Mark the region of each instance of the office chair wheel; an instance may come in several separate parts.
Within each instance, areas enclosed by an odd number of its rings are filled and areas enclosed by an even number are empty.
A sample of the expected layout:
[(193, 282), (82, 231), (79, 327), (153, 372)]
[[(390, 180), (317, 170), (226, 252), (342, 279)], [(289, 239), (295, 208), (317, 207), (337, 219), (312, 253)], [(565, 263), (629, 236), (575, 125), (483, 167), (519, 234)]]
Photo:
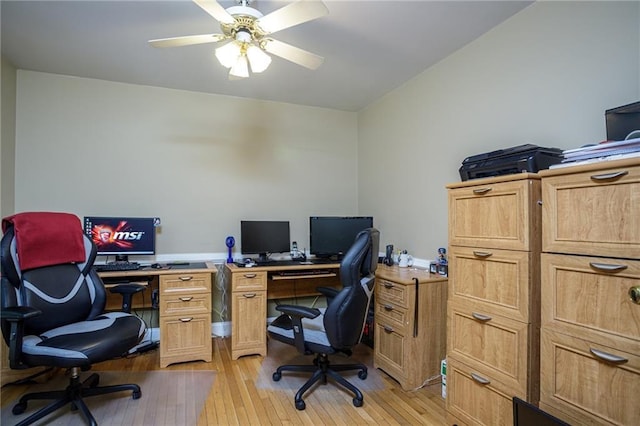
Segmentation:
[(18, 402), (12, 409), (12, 413), (15, 415), (19, 415), (25, 412), (25, 411), (27, 407), (27, 403), (25, 402)]
[(363, 404), (363, 400), (364, 399), (355, 397), (353, 400), (353, 405), (356, 407), (361, 407)]
[(278, 381), (280, 380), (282, 376), (281, 373), (275, 372), (274, 372), (272, 376), (272, 379), (277, 382)]
[(364, 371), (362, 370), (358, 372), (358, 377), (363, 380), (365, 380), (366, 379), (368, 374), (367, 371)]
[(84, 385), (85, 385), (90, 388), (94, 388), (98, 386), (99, 382), (99, 375), (94, 373), (85, 380)]
[(141, 396), (141, 391), (133, 391), (132, 394), (132, 399), (139, 399)]
[(296, 400), (295, 402), (295, 406), (297, 410), (301, 410), (299, 411), (305, 410), (306, 406), (305, 402), (302, 400)]

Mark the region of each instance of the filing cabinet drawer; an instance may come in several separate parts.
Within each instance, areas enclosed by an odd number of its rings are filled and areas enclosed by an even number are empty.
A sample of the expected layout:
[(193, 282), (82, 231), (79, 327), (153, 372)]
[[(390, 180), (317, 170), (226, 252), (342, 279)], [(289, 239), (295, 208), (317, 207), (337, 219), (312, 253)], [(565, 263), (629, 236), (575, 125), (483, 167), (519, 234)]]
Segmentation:
[(538, 179), (531, 179), (532, 175), (524, 174), (520, 176), (510, 176), (502, 178), (486, 179), (475, 185), (471, 182), (449, 185), (448, 201), (449, 205), (449, 245), (495, 248), (526, 251), (539, 249), (539, 238), (535, 236), (539, 229), (539, 206), (537, 206), (540, 183)]
[(407, 314), (407, 310), (395, 304), (380, 298), (376, 298), (375, 301), (375, 316), (376, 322), (393, 329), (397, 332), (405, 334), (409, 321)]
[(448, 413), (468, 425), (509, 426), (513, 424), (513, 416), (512, 397), (517, 396), (524, 399), (524, 395), (502, 384), (490, 376), (479, 374), (464, 364), (448, 358), (447, 365), (447, 396), (446, 403)]
[(187, 294), (178, 296), (174, 295), (167, 296), (160, 298), (160, 311), (161, 315), (188, 315), (205, 314), (211, 312), (211, 300), (209, 294), (197, 293), (191, 294), (193, 295)]
[(409, 303), (409, 298), (407, 286), (377, 277), (376, 282), (376, 297), (389, 302), (399, 307), (408, 307)]
[(172, 363), (196, 360), (202, 360), (208, 362), (212, 361), (211, 320), (209, 314), (185, 315), (163, 317), (160, 322), (161, 334), (161, 354), (160, 363), (163, 368)]
[[(542, 400), (556, 415), (579, 420), (576, 424), (598, 424), (637, 425), (640, 418), (640, 405), (637, 400), (640, 390), (640, 344), (636, 344), (633, 352), (624, 352), (614, 347), (598, 344), (545, 329), (542, 333), (541, 342), (543, 356), (541, 362)], [(614, 346), (616, 341), (610, 341)]]
[(536, 289), (539, 289), (539, 259), (533, 257), (531, 252), (511, 251), (487, 248), (475, 248), (451, 246), (449, 256), (449, 273), (450, 277), (449, 296), (451, 300), (467, 300), (473, 303), (479, 309), (511, 317), (528, 323), (535, 312), (530, 312), (530, 293), (536, 294)]
[(579, 173), (571, 173), (571, 169), (545, 172), (542, 187), (543, 203), (543, 251), (554, 252), (626, 258), (640, 258), (640, 215), (637, 210), (640, 199), (640, 165), (630, 165), (620, 162), (618, 167), (604, 166)]
[(598, 258), (594, 257), (548, 254), (542, 256), (542, 272), (544, 285), (542, 291), (542, 320), (544, 325), (552, 327), (556, 331), (561, 331), (591, 340), (594, 333), (606, 339), (616, 336), (640, 343), (640, 305), (633, 302), (630, 296), (630, 289), (637, 288), (640, 292), (640, 260)]
[(374, 360), (375, 367), (383, 370), (400, 382), (404, 382), (408, 373), (405, 367), (406, 362), (405, 357), (405, 351), (407, 347), (405, 344), (406, 339), (404, 335), (399, 333), (384, 325), (376, 322), (374, 340), (376, 347), (376, 351)]
[(241, 291), (258, 291), (267, 289), (267, 272), (237, 272), (232, 275), (232, 292)]
[(448, 309), (449, 323), (449, 331), (447, 339), (448, 356), (453, 357), (462, 362), (485, 374), (490, 375), (523, 394), (527, 392), (530, 351), (535, 348), (530, 348), (530, 324), (488, 313), (460, 303), (449, 302)]
[(166, 295), (169, 296), (172, 294), (197, 293), (211, 293), (211, 274), (207, 273), (187, 273), (183, 274), (160, 275), (160, 288), (161, 298)]

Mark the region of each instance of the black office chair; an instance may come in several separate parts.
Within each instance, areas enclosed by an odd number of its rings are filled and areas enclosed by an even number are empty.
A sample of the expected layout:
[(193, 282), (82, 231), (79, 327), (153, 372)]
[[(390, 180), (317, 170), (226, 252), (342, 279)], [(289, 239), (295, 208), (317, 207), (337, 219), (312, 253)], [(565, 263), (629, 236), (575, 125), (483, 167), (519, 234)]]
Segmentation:
[(353, 348), (361, 339), (374, 287), (374, 273), (377, 267), (379, 243), (379, 231), (373, 227), (360, 232), (356, 237), (355, 241), (342, 260), (340, 268), (340, 279), (343, 286), (341, 290), (330, 288), (317, 288), (327, 299), (327, 306), (323, 313), (320, 309), (293, 305), (280, 305), (275, 308), (283, 313), (268, 326), (268, 335), (277, 340), (295, 346), (300, 353), (307, 355), (316, 354), (312, 365), (282, 365), (273, 374), (273, 381), (280, 381), (283, 371), (312, 372), (312, 376), (297, 392), (294, 399), (296, 408), (303, 411), (306, 406), (302, 396), (312, 385), (320, 380), (326, 385), (328, 376), (354, 394), (353, 405), (359, 407), (363, 405), (363, 396), (359, 389), (340, 375), (338, 371), (358, 370), (358, 377), (364, 380), (367, 376), (367, 368), (363, 363), (330, 365), (328, 354), (343, 353), (350, 357)]
[(41, 366), (70, 369), (70, 384), (65, 390), (33, 393), (23, 395), (12, 410), (13, 414), (21, 414), (26, 410), (28, 401), (54, 399), (51, 403), (18, 424), (27, 426), (69, 403), (73, 411), (79, 409), (91, 426), (97, 423), (82, 398), (122, 391), (132, 391), (133, 400), (141, 397), (141, 390), (137, 384), (128, 384), (98, 387), (99, 376), (94, 373), (81, 383), (79, 372), (89, 370), (93, 364), (121, 356), (141, 340), (145, 332), (145, 323), (136, 316), (120, 312), (103, 313), (107, 295), (102, 282), (92, 267), (97, 252), (93, 242), (83, 234), (80, 220), (75, 216), (62, 213), (22, 213), (2, 221), (4, 235), (0, 243), (0, 262), (2, 267), (0, 316), (3, 337), (9, 348), (10, 365), (13, 370)]

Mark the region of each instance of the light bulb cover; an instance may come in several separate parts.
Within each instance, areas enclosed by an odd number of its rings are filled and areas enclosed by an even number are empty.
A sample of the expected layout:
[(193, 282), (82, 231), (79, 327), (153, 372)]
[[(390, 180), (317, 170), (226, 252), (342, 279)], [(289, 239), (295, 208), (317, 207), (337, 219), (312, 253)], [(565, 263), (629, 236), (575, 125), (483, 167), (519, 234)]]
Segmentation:
[(235, 41), (231, 41), (215, 50), (215, 55), (218, 60), (220, 64), (227, 68), (232, 68), (237, 62), (241, 54), (241, 45)]
[(272, 60), (270, 56), (266, 54), (263, 50), (258, 47), (254, 45), (250, 45), (247, 49), (246, 54), (250, 63), (252, 72), (256, 73), (260, 73), (266, 70), (269, 66)]
[(237, 58), (236, 64), (231, 68), (229, 75), (231, 76), (243, 78), (248, 78), (249, 76), (248, 63), (246, 55), (242, 55)]

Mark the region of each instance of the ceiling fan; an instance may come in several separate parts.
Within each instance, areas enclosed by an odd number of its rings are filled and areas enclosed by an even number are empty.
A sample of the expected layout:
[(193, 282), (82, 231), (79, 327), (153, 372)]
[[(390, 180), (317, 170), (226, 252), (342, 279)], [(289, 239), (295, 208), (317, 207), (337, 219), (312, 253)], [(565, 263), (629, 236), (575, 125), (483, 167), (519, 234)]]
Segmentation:
[(286, 43), (270, 38), (271, 34), (293, 26), (319, 18), (328, 14), (328, 10), (322, 1), (297, 1), (265, 15), (249, 6), (252, 0), (236, 0), (238, 5), (226, 9), (215, 0), (192, 0), (200, 7), (220, 23), (221, 33), (186, 36), (149, 40), (150, 44), (155, 47), (175, 47), (207, 43), (216, 43), (229, 40), (227, 43), (217, 48), (215, 54), (220, 63), (229, 69), (229, 80), (249, 77), (249, 65), (252, 73), (260, 73), (267, 69), (271, 62), (271, 58), (267, 52), (312, 70), (318, 69), (325, 58)]

